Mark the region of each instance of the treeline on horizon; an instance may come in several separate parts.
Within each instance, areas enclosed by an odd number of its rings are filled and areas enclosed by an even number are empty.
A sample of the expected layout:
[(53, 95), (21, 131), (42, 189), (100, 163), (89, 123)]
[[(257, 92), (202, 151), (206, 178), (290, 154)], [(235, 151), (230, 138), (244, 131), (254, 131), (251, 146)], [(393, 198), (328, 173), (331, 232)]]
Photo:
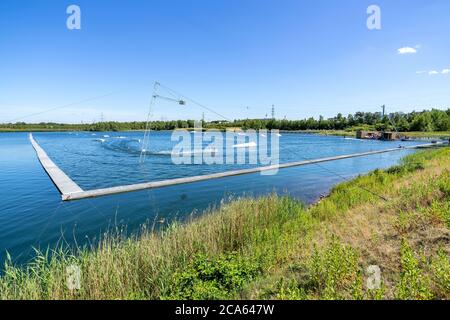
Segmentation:
[[(254, 129), (276, 129), (289, 131), (302, 130), (345, 130), (352, 131), (360, 129), (373, 130), (395, 130), (401, 132), (422, 131), (420, 132), (450, 131), (450, 109), (444, 110), (433, 109), (419, 112), (402, 113), (398, 112), (383, 116), (380, 112), (359, 112), (345, 116), (340, 113), (332, 118), (324, 119), (321, 115), (318, 119), (310, 118), (301, 120), (273, 119), (246, 119), (230, 121), (217, 121), (203, 122), (203, 129), (224, 129), (231, 128)], [(21, 122), (5, 124), (0, 124), (0, 130), (13, 131), (37, 130), (44, 131), (111, 131), (146, 130), (146, 121), (124, 122), (115, 122), (111, 121), (88, 124), (35, 123), (29, 123)], [(163, 130), (186, 129), (194, 128), (195, 120), (174, 120), (170, 121), (152, 121), (148, 127), (152, 130)]]

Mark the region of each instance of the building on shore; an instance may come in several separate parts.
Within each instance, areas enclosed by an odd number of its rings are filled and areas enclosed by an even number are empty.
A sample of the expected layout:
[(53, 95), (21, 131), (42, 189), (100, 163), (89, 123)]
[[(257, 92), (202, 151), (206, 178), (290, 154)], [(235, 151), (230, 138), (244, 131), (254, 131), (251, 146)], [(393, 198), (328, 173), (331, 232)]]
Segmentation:
[(356, 138), (359, 139), (364, 139), (385, 140), (389, 140), (387, 141), (393, 140), (397, 140), (401, 139), (400, 135), (398, 133), (394, 132), (390, 132), (370, 131), (358, 130), (356, 134)]

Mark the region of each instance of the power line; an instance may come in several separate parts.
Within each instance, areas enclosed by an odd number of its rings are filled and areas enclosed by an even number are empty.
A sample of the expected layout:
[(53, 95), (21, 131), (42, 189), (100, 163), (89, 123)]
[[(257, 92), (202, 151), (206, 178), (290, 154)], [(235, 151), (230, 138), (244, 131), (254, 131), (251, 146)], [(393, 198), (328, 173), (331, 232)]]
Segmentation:
[(46, 113), (60, 109), (66, 108), (69, 107), (88, 102), (98, 100), (115, 94), (118, 92), (112, 92), (107, 94), (96, 96), (81, 100), (63, 105), (44, 110), (43, 111), (30, 114), (23, 116), (7, 121), (7, 123), (11, 123), (16, 122), (19, 120), (23, 120), (23, 119), (32, 117)]

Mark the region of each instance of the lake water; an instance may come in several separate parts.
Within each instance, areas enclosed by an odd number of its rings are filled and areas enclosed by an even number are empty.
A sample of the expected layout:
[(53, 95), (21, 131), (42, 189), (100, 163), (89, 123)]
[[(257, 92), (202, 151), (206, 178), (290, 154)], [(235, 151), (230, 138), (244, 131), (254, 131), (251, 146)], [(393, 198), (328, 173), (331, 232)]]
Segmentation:
[[(253, 174), (157, 189), (63, 203), (60, 195), (41, 166), (29, 141), (27, 133), (0, 133), (0, 264), (8, 251), (16, 263), (22, 263), (32, 256), (34, 247), (43, 249), (63, 243), (81, 245), (91, 243), (104, 231), (115, 226), (125, 226), (129, 232), (136, 231), (143, 223), (164, 219), (166, 224), (175, 219), (182, 219), (190, 214), (201, 214), (202, 210), (240, 196), (257, 196), (275, 192), (281, 195), (288, 194), (307, 203), (313, 202), (338, 182), (378, 168), (388, 167), (398, 162), (400, 158), (411, 152), (407, 150), (281, 170), (275, 175), (269, 176)], [(87, 133), (34, 133), (34, 137), (56, 164), (84, 190), (197, 175), (245, 168), (252, 165), (173, 165), (169, 152), (175, 143), (171, 141), (171, 132), (152, 132), (149, 153), (144, 164), (139, 163), (139, 141), (143, 136), (143, 132)], [(388, 142), (348, 139), (340, 137), (292, 133), (283, 133), (280, 139), (280, 163), (384, 149), (405, 145), (420, 144), (416, 142)]]

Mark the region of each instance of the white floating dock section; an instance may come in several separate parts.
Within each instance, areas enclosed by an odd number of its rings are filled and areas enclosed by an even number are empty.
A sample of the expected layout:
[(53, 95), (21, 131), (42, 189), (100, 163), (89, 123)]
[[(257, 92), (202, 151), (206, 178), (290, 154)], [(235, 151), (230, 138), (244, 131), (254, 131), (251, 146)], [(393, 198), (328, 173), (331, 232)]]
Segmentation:
[(44, 150), (40, 147), (34, 139), (32, 134), (30, 132), (29, 138), (33, 147), (35, 150), (38, 158), (44, 169), (47, 173), (57, 188), (63, 196), (64, 201), (64, 194), (74, 194), (81, 193), (84, 191), (63, 172), (48, 156)]
[(223, 172), (211, 174), (181, 178), (129, 185), (84, 191), (74, 182), (60, 169), (52, 162), (45, 152), (37, 143), (30, 133), (30, 140), (35, 150), (42, 165), (47, 173), (62, 195), (62, 200), (67, 201), (84, 199), (136, 191), (148, 189), (152, 189), (216, 179), (275, 170), (292, 167), (295, 167), (332, 161), (384, 153), (414, 149), (434, 147), (442, 143), (411, 146), (359, 153), (308, 160), (261, 167)]

